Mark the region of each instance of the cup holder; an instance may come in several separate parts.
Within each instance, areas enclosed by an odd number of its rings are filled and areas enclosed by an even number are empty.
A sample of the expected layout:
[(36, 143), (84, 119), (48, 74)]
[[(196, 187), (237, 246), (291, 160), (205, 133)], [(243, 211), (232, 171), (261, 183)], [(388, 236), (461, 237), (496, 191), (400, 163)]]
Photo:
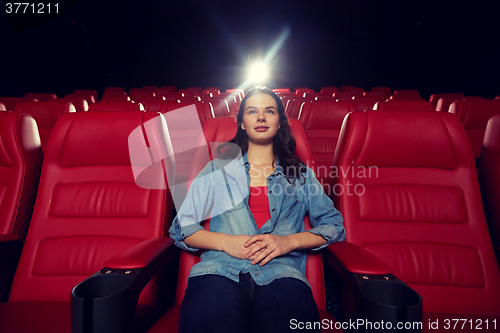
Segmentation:
[(358, 319), (364, 319), (371, 322), (392, 322), (392, 332), (422, 332), (415, 325), (410, 328), (396, 329), (398, 323), (422, 323), (422, 299), (419, 294), (403, 282), (391, 275), (390, 277), (385, 277), (385, 280), (375, 277), (364, 277), (356, 279), (359, 287), (360, 294), (356, 302)]
[(72, 293), (76, 298), (94, 299), (108, 297), (115, 295), (125, 290), (130, 284), (130, 278), (125, 275), (96, 275), (98, 276), (93, 276), (85, 280), (79, 284), (75, 287)]

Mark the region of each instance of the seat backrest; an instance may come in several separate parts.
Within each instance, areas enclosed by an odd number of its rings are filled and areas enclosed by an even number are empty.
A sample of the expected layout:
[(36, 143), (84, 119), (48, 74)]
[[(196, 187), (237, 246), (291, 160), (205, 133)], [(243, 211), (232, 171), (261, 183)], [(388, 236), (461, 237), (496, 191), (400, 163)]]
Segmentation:
[(340, 101), (348, 100), (352, 100), (355, 95), (356, 94), (349, 92), (345, 92), (345, 91), (343, 92), (337, 92), (333, 94), (333, 97)]
[(93, 90), (80, 90), (76, 89), (78, 90), (74, 90), (72, 94), (76, 96), (83, 95), (81, 96), (86, 96), (90, 95), (94, 97), (94, 101), (95, 103), (98, 99), (98, 95), (97, 91)]
[[(110, 112), (83, 112), (64, 115), (57, 124), (44, 156), (43, 167), (36, 203), (27, 237), (12, 287), (9, 301), (37, 300), (69, 301), (72, 288), (79, 282), (103, 268), (105, 262), (119, 253), (145, 240), (166, 235), (171, 217), (171, 198), (167, 189), (158, 189), (145, 181), (146, 176), (156, 179), (165, 186), (165, 170), (161, 161), (139, 160), (141, 167), (148, 166), (148, 173), (134, 174), (129, 153), (131, 145), (140, 146), (142, 155), (148, 158), (152, 140), (150, 121), (158, 116), (154, 113), (140, 112), (123, 112), (119, 114)], [(154, 283), (145, 289), (139, 300), (141, 304), (154, 305), (156, 293)]]
[[(313, 294), (319, 309), (326, 310), (325, 298), (324, 279), (321, 253), (309, 251), (306, 270), (306, 276), (313, 290)], [(237, 128), (234, 117), (221, 117), (207, 120), (203, 126), (204, 138), (205, 142), (226, 142), (232, 139), (236, 133)], [(182, 250), (180, 262), (176, 296), (176, 305), (180, 305), (182, 301), (187, 284), (188, 277), (192, 266), (200, 261), (200, 250), (195, 253), (189, 253)], [(314, 162), (312, 153), (309, 147), (305, 133), (300, 121), (293, 119), (289, 119), (290, 126), (296, 142), (296, 153), (305, 164), (314, 169)], [(200, 155), (206, 155), (206, 151), (202, 151), (198, 156), (194, 156), (190, 171), (190, 179), (193, 179), (205, 165), (198, 163)], [(306, 229), (311, 228), (307, 217), (306, 218)], [(208, 228), (208, 222), (203, 225)]]
[(75, 94), (76, 93), (71, 94), (67, 94), (63, 97), (65, 98), (72, 99), (76, 98), (77, 99), (85, 99), (89, 106), (90, 105), (97, 102), (97, 99), (94, 94), (90, 93), (87, 93), (82, 92)]
[(439, 98), (436, 105), (436, 111), (441, 112), (449, 112), (449, 107), (452, 103), (453, 102), (457, 100), (472, 100), (483, 99), (482, 97), (478, 96), (469, 96), (453, 97), (446, 96)]
[(332, 102), (314, 101), (305, 104), (301, 116), (300, 120), (304, 127), (309, 145), (314, 157), (316, 169), (314, 170), (318, 179), (323, 186), (326, 194), (332, 197), (332, 164), (334, 154), (343, 120), (348, 113), (356, 110), (353, 102)]
[(112, 101), (106, 102), (101, 101), (101, 102), (91, 104), (89, 107), (88, 112), (115, 112), (138, 111), (144, 111), (144, 107), (140, 103), (124, 102), (116, 102)]
[(37, 100), (33, 98), (15, 97), (0, 97), (0, 102), (5, 105), (6, 111), (13, 111), (18, 103), (27, 102), (33, 102), (37, 101)]
[(8, 112), (0, 112), (0, 235), (17, 235), (21, 240), (25, 237), (33, 210), (39, 181), (43, 158), (39, 134), (35, 120), (28, 114)]
[(378, 102), (373, 106), (373, 110), (379, 110), (400, 111), (435, 111), (434, 105), (430, 102), (422, 99), (397, 99), (395, 100), (391, 100)]
[(463, 95), (462, 93), (435, 93), (430, 96), (429, 100), (436, 108), (438, 100), (443, 97), (447, 97), (459, 99), (464, 96)]
[(57, 98), (57, 95), (53, 93), (39, 93), (27, 92), (29, 93), (25, 93), (24, 97), (27, 98), (33, 98), (38, 100), (39, 101), (48, 101), (51, 99)]
[(53, 129), (61, 116), (68, 113), (76, 112), (74, 105), (70, 102), (65, 103), (55, 102), (28, 102), (26, 103), (18, 103), (15, 108), (14, 112), (30, 114), (35, 120), (37, 124), (41, 140), (42, 150), (44, 153)]
[(53, 102), (61, 102), (65, 103), (69, 102), (73, 104), (75, 108), (76, 112), (84, 112), (88, 111), (89, 105), (87, 101), (83, 98), (84, 97), (80, 98), (74, 97), (76, 98), (59, 98), (51, 100)]
[(211, 106), (214, 117), (222, 117), (229, 116), (230, 112), (228, 104), (225, 100), (221, 100), (223, 101), (217, 101), (209, 102), (207, 103)]
[(477, 100), (469, 100), (455, 101), (450, 105), (449, 112), (455, 114), (463, 125), (473, 149), (474, 155), (476, 158), (480, 158), (481, 149), (485, 131), (488, 120), (493, 116), (500, 113), (500, 100), (482, 99)]
[(306, 101), (304, 97), (299, 97), (288, 100), (286, 107), (285, 105), (285, 112), (288, 117), (298, 119), (299, 115), (301, 111), (302, 107)]
[(7, 111), (6, 107), (1, 101), (0, 104), (0, 111)]
[(484, 215), (472, 150), (463, 129), (455, 116), (448, 113), (417, 111), (400, 112), (394, 111), (369, 111), (351, 113), (345, 118), (334, 159), (334, 168), (338, 170), (335, 185), (344, 191), (333, 199), (344, 217), (347, 240), (374, 254), (392, 267), (395, 275), (408, 284), (423, 297), (423, 312), (494, 315), (500, 315), (500, 272), (495, 258)]
[(500, 206), (497, 201), (500, 196), (500, 115), (495, 115), (488, 121), (484, 137), (479, 163), (479, 170), (478, 174), (485, 213), (489, 228), (490, 233), (494, 247), (496, 251), (498, 262), (500, 262)]
[(384, 99), (388, 99), (392, 94), (390, 87), (386, 86), (383, 86), (379, 87), (371, 87), (373, 88), (369, 91), (376, 92), (383, 92), (384, 94)]
[(406, 99), (408, 98), (413, 99), (417, 99), (421, 98), (420, 94), (418, 90), (396, 90), (390, 97), (390, 99)]

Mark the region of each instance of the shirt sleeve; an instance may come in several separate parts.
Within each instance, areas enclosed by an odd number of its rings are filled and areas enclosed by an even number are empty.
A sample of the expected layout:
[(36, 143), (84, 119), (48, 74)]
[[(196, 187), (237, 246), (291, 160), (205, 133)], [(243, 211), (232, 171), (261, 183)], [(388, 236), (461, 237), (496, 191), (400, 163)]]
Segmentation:
[(306, 196), (307, 208), (311, 223), (312, 229), (308, 230), (307, 231), (325, 238), (327, 243), (311, 250), (318, 250), (323, 248), (334, 242), (344, 241), (346, 237), (345, 230), (343, 224), (343, 219), (339, 211), (334, 206), (333, 202), (325, 193), (323, 187), (318, 180), (313, 170), (308, 167), (306, 174), (305, 190)]
[(169, 229), (169, 235), (174, 241), (175, 245), (184, 250), (196, 252), (198, 249), (185, 244), (184, 239), (190, 236), (196, 232), (204, 229), (200, 223), (209, 217), (211, 209), (213, 205), (213, 171), (212, 173), (213, 166), (211, 161), (198, 175), (193, 181), (190, 186), (187, 195), (180, 208)]

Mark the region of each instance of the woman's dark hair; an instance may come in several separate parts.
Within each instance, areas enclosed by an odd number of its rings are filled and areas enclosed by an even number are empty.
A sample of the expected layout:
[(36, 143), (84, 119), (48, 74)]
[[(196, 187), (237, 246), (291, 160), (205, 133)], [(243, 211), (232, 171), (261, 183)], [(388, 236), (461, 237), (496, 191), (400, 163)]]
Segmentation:
[[(273, 166), (276, 167), (276, 158), (279, 159), (280, 166), (289, 183), (293, 183), (298, 176), (303, 177), (302, 173), (306, 171), (306, 166), (295, 154), (296, 142), (292, 135), (290, 126), (281, 100), (273, 91), (266, 87), (258, 87), (250, 89), (241, 102), (238, 113), (236, 117), (237, 127), (237, 132), (234, 138), (228, 142), (238, 145), (243, 155), (248, 151), (248, 137), (246, 131), (241, 128), (246, 101), (249, 97), (260, 94), (266, 94), (270, 96), (276, 101), (279, 117), (279, 128), (273, 140), (273, 151), (274, 155)], [(234, 145), (226, 144), (228, 145), (221, 145), (217, 150), (221, 158), (235, 158), (239, 153)]]

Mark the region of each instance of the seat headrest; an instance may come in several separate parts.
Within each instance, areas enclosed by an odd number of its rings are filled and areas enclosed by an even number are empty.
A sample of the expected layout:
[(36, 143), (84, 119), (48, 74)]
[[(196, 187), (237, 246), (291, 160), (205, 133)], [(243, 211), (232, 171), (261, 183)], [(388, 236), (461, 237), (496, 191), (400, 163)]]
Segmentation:
[[(354, 105), (350, 102), (341, 101), (337, 102), (327, 101), (313, 101), (310, 106), (311, 110), (307, 122), (304, 126), (306, 130), (321, 129), (340, 129), (344, 118), (350, 111), (355, 111)], [(304, 110), (303, 113), (308, 111)]]
[(60, 149), (61, 158), (60, 162), (63, 167), (92, 166), (117, 165), (131, 166), (128, 141), (129, 136), (135, 128), (141, 127), (146, 120), (155, 117), (155, 114), (140, 112), (130, 111), (118, 114), (105, 112), (87, 112), (72, 114), (64, 116), (55, 128), (52, 135), (55, 139), (51, 141), (53, 144), (47, 148), (47, 155), (52, 153), (48, 150)]
[(13, 112), (22, 113), (28, 113), (34, 118), (37, 123), (39, 129), (50, 129), (54, 128), (54, 127), (61, 116), (68, 113), (76, 112), (76, 108), (74, 106), (71, 102), (26, 102), (22, 103), (18, 103), (15, 108)]
[(114, 112), (135, 111), (143, 111), (144, 109), (140, 103), (122, 102), (101, 102), (97, 103), (94, 103), (89, 106), (88, 112)]
[[(339, 151), (345, 147), (344, 137), (347, 130), (350, 134), (349, 140), (359, 143), (355, 148), (351, 148), (354, 155), (350, 156), (357, 167), (367, 167), (371, 166), (382, 167), (413, 167), (447, 169), (454, 169), (457, 165), (454, 149), (447, 126), (443, 118), (455, 118), (449, 114), (423, 111), (410, 111), (406, 112), (390, 111), (367, 111), (350, 113), (344, 123), (339, 141)], [(339, 158), (336, 153), (335, 159)]]
[(383, 102), (377, 102), (373, 109), (376, 110), (405, 111), (435, 111), (434, 105), (430, 102), (422, 99), (397, 99), (395, 100), (390, 100)]
[(474, 128), (479, 129), (485, 129), (488, 121), (493, 115), (500, 113), (500, 100), (484, 99), (475, 99), (471, 100), (454, 101), (450, 106), (449, 112), (455, 114), (466, 129), (470, 129)]

